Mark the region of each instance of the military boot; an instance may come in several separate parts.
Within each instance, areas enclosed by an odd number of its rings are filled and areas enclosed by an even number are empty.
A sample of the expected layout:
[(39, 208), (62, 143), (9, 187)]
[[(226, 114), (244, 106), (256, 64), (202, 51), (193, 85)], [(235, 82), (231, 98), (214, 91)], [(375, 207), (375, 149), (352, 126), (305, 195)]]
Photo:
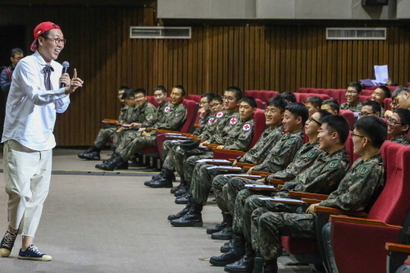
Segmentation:
[(112, 171), (117, 168), (117, 166), (121, 165), (124, 161), (121, 156), (116, 156), (112, 158), (111, 158), (105, 162), (104, 163), (95, 165), (95, 168)]
[(192, 205), (187, 214), (178, 219), (174, 220), (171, 221), (171, 224), (176, 227), (200, 227), (203, 225), (201, 212), (203, 208), (203, 206), (194, 201), (193, 200)]
[(93, 145), (90, 147), (85, 151), (78, 154), (78, 157), (83, 159), (92, 160), (100, 160), (100, 153), (101, 149), (97, 148), (97, 147)]
[(229, 240), (233, 237), (234, 233), (232, 229), (233, 221), (233, 217), (231, 214), (227, 214), (225, 219), (227, 224), (226, 224), (225, 228), (218, 232), (212, 233), (211, 238), (217, 240)]
[(175, 214), (173, 214), (168, 216), (168, 220), (174, 220), (182, 217), (187, 214), (190, 209), (192, 206), (193, 202), (192, 198), (191, 198), (184, 209), (179, 212)]
[(237, 272), (252, 273), (254, 264), (255, 252), (252, 248), (252, 247), (251, 243), (247, 242), (246, 242), (245, 246), (246, 250), (245, 255), (239, 260), (233, 263), (226, 265), (224, 270), (227, 272), (233, 272), (233, 273)]
[(159, 180), (165, 177), (166, 173), (166, 169), (164, 168), (162, 168), (160, 173), (158, 175), (152, 176), (152, 179), (148, 181), (144, 182), (144, 185), (147, 185)]
[(191, 195), (189, 191), (187, 192), (181, 196), (176, 197), (175, 199), (175, 203), (178, 204), (187, 204), (189, 201), (189, 197), (190, 199)]
[(214, 227), (210, 228), (207, 228), (206, 233), (208, 234), (212, 234), (218, 232), (222, 230), (228, 225), (227, 220), (227, 214), (223, 212), (222, 211), (223, 220), (222, 222), (218, 224)]
[(162, 177), (158, 180), (153, 181), (150, 183), (144, 183), (144, 185), (155, 188), (172, 188), (172, 181), (173, 171), (163, 168), (164, 172), (164, 177)]
[(230, 251), (233, 247), (233, 239), (229, 240), (229, 241), (224, 243), (220, 248), (220, 252), (222, 253), (226, 253)]
[(275, 260), (265, 260), (263, 267), (263, 273), (277, 273), (278, 271), (277, 259), (273, 259)]
[(255, 254), (253, 270), (253, 273), (263, 273), (263, 268), (265, 261), (259, 252), (256, 252)]
[(242, 258), (242, 257), (245, 253), (245, 241), (246, 243), (244, 236), (240, 234), (235, 234), (233, 238), (233, 248), (229, 251), (219, 256), (215, 256), (211, 257), (210, 262), (212, 265), (219, 266), (225, 266), (234, 262)]

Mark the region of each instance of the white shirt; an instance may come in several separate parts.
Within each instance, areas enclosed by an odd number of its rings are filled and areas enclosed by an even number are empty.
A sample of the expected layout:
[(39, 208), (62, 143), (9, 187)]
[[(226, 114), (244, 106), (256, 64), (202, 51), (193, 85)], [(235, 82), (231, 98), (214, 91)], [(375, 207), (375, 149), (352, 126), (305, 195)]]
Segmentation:
[[(63, 113), (68, 107), (70, 103), (69, 96), (65, 95), (65, 88), (50, 90), (46, 90), (44, 84), (44, 75), (42, 70), (47, 63), (37, 51), (32, 55), (28, 56), (19, 61), (14, 71), (6, 107), (6, 115), (1, 143), (11, 139), (15, 140), (24, 146), (30, 149), (39, 151), (51, 149), (56, 145), (55, 139), (53, 133), (56, 117), (56, 113)], [(60, 87), (59, 79), (62, 71), (62, 65), (52, 60), (50, 64), (54, 70), (51, 74), (50, 78), (53, 88)]]

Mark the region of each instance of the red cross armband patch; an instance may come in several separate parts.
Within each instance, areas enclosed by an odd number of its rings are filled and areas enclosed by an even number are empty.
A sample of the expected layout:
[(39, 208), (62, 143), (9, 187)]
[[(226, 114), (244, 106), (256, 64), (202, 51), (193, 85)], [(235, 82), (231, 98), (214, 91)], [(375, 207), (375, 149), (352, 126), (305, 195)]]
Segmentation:
[(243, 127), (243, 131), (249, 131), (251, 129), (251, 125), (249, 124), (244, 124)]

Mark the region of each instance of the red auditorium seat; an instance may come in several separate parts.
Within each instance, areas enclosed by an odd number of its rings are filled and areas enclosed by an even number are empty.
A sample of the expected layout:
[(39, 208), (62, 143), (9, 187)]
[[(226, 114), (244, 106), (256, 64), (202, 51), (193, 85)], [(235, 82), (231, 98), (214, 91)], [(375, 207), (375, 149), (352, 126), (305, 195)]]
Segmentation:
[(353, 112), (349, 110), (340, 110), (339, 112), (339, 116), (340, 115), (346, 118), (346, 119), (349, 123), (349, 129), (352, 130), (353, 130), (353, 127), (356, 119)]
[(391, 103), (392, 99), (390, 98), (385, 98), (384, 103), (384, 109), (387, 110), (391, 110)]
[(367, 95), (360, 95), (359, 97), (359, 101), (362, 102), (366, 101), (367, 100), (371, 100), (371, 96)]
[(297, 92), (293, 94), (296, 96), (297, 103), (298, 102), (304, 103), (308, 97), (315, 96), (316, 96), (324, 100), (330, 99), (330, 96), (328, 94), (312, 93), (303, 93)]
[(201, 97), (201, 95), (193, 94), (188, 94), (186, 98), (186, 99), (195, 101), (196, 102), (200, 103)]

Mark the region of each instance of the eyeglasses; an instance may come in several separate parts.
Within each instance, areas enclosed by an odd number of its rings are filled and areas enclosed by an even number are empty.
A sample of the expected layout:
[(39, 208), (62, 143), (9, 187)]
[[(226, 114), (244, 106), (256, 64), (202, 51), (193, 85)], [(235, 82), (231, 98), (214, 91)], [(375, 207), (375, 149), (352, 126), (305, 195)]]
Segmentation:
[(403, 125), (403, 123), (398, 122), (390, 118), (388, 118), (386, 122), (388, 122), (386, 123), (393, 126), (394, 125)]
[(322, 123), (318, 121), (311, 116), (310, 116), (307, 121), (309, 122), (313, 120), (315, 122), (320, 126), (322, 125)]
[(355, 90), (346, 90), (346, 94), (356, 94), (359, 93)]
[(213, 107), (215, 107), (221, 104), (222, 103), (215, 103), (210, 105), (211, 109)]
[(365, 138), (365, 136), (360, 135), (352, 133), (351, 132), (351, 136), (360, 137), (361, 138)]
[(66, 40), (66, 39), (53, 38), (43, 37), (46, 39), (50, 40), (56, 44), (57, 46), (59, 43), (63, 43), (61, 44), (65, 45), (67, 41)]
[(360, 111), (359, 116), (363, 117), (361, 116), (368, 116), (375, 113), (371, 112), (372, 113), (367, 112), (361, 112)]

